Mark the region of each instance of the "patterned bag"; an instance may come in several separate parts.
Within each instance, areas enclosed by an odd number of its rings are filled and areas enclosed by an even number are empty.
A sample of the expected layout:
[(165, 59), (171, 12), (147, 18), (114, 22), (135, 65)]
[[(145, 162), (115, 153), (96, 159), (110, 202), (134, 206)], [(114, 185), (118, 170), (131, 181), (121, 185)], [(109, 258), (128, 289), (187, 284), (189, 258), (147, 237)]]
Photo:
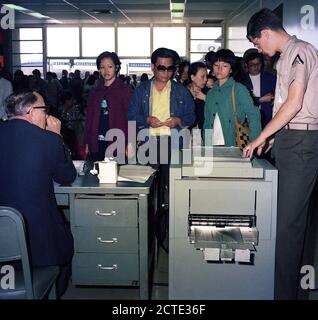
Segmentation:
[(235, 87), (233, 83), (232, 92), (232, 104), (234, 117), (236, 133), (236, 146), (240, 148), (242, 150), (249, 142), (249, 131), (248, 122), (246, 118), (245, 119), (243, 123), (240, 123), (238, 119), (236, 110), (235, 91)]

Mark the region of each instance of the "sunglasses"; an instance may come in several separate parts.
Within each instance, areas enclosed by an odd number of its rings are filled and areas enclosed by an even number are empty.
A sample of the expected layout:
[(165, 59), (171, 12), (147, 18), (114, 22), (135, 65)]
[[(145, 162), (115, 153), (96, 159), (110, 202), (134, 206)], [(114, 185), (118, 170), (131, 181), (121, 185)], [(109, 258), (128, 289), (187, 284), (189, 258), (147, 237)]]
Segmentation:
[(172, 65), (172, 66), (167, 67), (163, 65), (156, 65), (156, 69), (160, 72), (166, 72), (164, 71), (170, 72), (174, 72), (176, 71), (176, 67)]

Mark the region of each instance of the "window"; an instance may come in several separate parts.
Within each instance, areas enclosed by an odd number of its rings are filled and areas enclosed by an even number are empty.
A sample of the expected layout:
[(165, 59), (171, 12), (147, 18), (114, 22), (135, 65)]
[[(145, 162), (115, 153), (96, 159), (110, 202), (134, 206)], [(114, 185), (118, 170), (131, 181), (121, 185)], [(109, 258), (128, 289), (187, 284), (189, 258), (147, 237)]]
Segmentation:
[(83, 75), (86, 71), (88, 71), (92, 73), (97, 70), (96, 64), (96, 60), (94, 59), (74, 59), (74, 63), (72, 68), (72, 72), (73, 71), (77, 69), (80, 70)]
[(82, 30), (82, 56), (87, 57), (97, 57), (101, 53), (105, 51), (109, 51), (111, 52), (115, 51), (115, 33), (114, 28), (110, 27), (109, 28), (89, 27), (83, 27)]
[(42, 28), (23, 28), (16, 30), (19, 31), (15, 33), (14, 40), (42, 40)]
[(192, 62), (199, 61), (203, 61), (205, 54), (209, 51), (216, 51), (220, 49), (222, 45), (222, 27), (190, 27), (190, 61)]
[(47, 56), (52, 57), (66, 57), (73, 56), (75, 57), (80, 55), (79, 48), (79, 27), (67, 27), (63, 28), (53, 27), (48, 27), (47, 30)]
[(13, 54), (13, 65), (16, 66), (42, 66), (43, 64), (43, 55), (41, 54)]
[(42, 41), (15, 41), (14, 40), (12, 49), (14, 53), (42, 53), (43, 49)]
[(49, 71), (53, 72), (57, 74), (58, 78), (61, 78), (62, 72), (64, 69), (68, 71), (69, 73), (71, 70), (71, 66), (70, 59), (48, 59), (47, 62), (47, 71)]
[(147, 73), (150, 77), (152, 76), (151, 63), (150, 59), (121, 59), (121, 67), (120, 74), (129, 75), (136, 74), (138, 78), (143, 73)]
[(191, 31), (190, 36), (191, 39), (222, 39), (222, 28), (220, 27), (191, 27)]
[(154, 27), (153, 30), (153, 48), (154, 50), (160, 47), (165, 47), (176, 51), (179, 55), (180, 56), (186, 56), (186, 27)]
[(20, 28), (12, 31), (12, 57), (13, 71), (20, 69), (27, 75), (31, 74), (34, 69), (38, 69), (43, 73), (43, 53), (42, 28)]
[(253, 47), (253, 44), (250, 43), (246, 37), (246, 28), (242, 27), (230, 27), (228, 30), (228, 34), (227, 47), (235, 53), (235, 55), (239, 56), (243, 56), (244, 52), (248, 49)]
[(118, 30), (118, 55), (120, 56), (141, 57), (146, 56), (150, 56), (150, 27), (119, 27)]
[(190, 52), (206, 53), (209, 51), (216, 51), (220, 48), (222, 44), (220, 40), (191, 40), (191, 43)]
[(200, 61), (201, 62), (205, 63), (205, 53), (191, 53), (190, 56), (190, 61), (191, 63)]

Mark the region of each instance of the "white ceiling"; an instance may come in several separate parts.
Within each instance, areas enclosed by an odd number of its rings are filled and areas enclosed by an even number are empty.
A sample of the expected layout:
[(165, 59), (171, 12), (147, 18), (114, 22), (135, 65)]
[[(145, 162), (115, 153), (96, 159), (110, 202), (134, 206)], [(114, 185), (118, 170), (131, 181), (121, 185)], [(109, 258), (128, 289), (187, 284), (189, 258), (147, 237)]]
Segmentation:
[[(7, 3), (15, 4), (39, 13), (67, 24), (89, 24), (116, 23), (120, 24), (141, 23), (171, 23), (170, 6), (170, 0), (106, 0), (102, 1), (74, 0), (32, 0), (20, 0), (16, 1), (6, 0), (2, 4)], [(203, 20), (208, 19), (218, 23), (230, 17), (249, 3), (249, 0), (185, 0), (186, 2), (183, 23), (188, 23), (201, 24)], [(50, 22), (44, 19), (39, 19), (23, 13), (16, 12), (16, 25), (46, 23)], [(94, 13), (94, 10), (111, 10), (112, 14), (100, 14)], [(181, 0), (171, 0), (174, 2), (184, 2)]]

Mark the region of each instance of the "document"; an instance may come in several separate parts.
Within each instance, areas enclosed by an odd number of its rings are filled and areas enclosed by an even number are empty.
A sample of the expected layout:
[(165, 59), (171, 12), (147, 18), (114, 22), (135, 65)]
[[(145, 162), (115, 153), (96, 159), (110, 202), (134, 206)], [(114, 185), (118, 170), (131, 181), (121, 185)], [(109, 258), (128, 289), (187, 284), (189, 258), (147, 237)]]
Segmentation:
[(137, 165), (123, 165), (119, 167), (118, 181), (128, 181), (132, 182), (145, 183), (149, 178), (156, 170), (149, 166)]

